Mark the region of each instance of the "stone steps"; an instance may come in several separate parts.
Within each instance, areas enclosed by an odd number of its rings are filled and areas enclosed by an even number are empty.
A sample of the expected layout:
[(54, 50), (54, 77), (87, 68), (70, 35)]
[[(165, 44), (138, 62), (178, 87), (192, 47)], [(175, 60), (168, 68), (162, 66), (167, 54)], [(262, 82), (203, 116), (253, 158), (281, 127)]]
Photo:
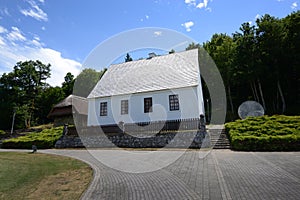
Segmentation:
[(217, 129), (209, 128), (207, 131), (209, 135), (210, 139), (210, 144), (213, 149), (229, 149), (231, 148), (230, 143), (228, 136), (225, 131), (225, 129)]

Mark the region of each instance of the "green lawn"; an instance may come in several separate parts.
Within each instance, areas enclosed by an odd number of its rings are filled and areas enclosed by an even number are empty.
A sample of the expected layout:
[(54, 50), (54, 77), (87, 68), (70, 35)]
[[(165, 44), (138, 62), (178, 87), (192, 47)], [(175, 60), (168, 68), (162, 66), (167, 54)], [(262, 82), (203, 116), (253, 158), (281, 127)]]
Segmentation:
[(92, 169), (86, 164), (77, 160), (65, 157), (35, 153), (36, 154), (28, 153), (4, 152), (0, 152), (0, 199), (76, 199), (78, 200), (87, 187), (92, 177)]

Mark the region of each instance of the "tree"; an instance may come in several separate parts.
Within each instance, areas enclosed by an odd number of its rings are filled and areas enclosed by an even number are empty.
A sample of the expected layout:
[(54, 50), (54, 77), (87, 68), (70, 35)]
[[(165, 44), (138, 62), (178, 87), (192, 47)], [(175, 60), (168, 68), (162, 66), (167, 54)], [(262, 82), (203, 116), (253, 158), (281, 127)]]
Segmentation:
[(129, 54), (130, 53), (127, 53), (125, 58), (125, 62), (128, 62), (133, 61), (133, 60)]
[[(285, 100), (281, 85), (282, 79), (281, 81), (281, 76), (283, 72), (282, 67), (286, 61), (285, 56), (283, 50), (283, 40), (285, 32), (282, 22), (278, 19), (267, 14), (260, 18), (256, 20), (257, 25), (256, 36), (258, 43), (258, 51), (260, 54), (261, 63), (264, 71), (265, 79), (268, 79), (268, 82), (276, 83), (277, 89), (271, 87), (270, 85), (269, 87), (272, 91), (277, 91), (280, 97), (282, 105), (281, 113), (285, 112), (286, 106)], [(270, 100), (274, 105), (274, 103), (278, 105), (279, 102), (277, 97), (275, 99), (273, 93), (267, 96), (274, 98), (276, 102), (274, 100)], [(272, 70), (271, 76), (268, 74)], [(274, 108), (277, 110), (279, 108)]]
[[(247, 23), (242, 24), (239, 31), (234, 33), (232, 37), (224, 34), (214, 34), (210, 40), (202, 45), (213, 59), (217, 66), (223, 78), (226, 89), (229, 106), (228, 107), (229, 111), (233, 112), (236, 105), (240, 105), (243, 101), (250, 100), (255, 100), (261, 103), (265, 109), (266, 114), (286, 113), (291, 114), (295, 114), (299, 113), (299, 109), (300, 83), (299, 75), (300, 57), (300, 36), (299, 32), (300, 28), (300, 10), (280, 19), (276, 18), (269, 15), (265, 15), (258, 19), (254, 25)], [(187, 49), (199, 48), (199, 44), (191, 43)]]
[(50, 64), (46, 65), (39, 61), (34, 61), (30, 60), (30, 61), (19, 62), (14, 66), (13, 71), (7, 74), (3, 74), (0, 79), (0, 83), (1, 91), (5, 94), (3, 101), (8, 101), (12, 102), (7, 110), (13, 110), (13, 107), (19, 107), (18, 112), (22, 117), (18, 116), (16, 117), (23, 118), (24, 126), (28, 129), (31, 125), (32, 121), (34, 121), (34, 116), (37, 111), (36, 108), (36, 100), (40, 92), (48, 86), (46, 82), (47, 78), (49, 78), (51, 74), (50, 71)]
[(74, 77), (71, 72), (68, 72), (64, 78), (65, 81), (62, 84), (62, 89), (65, 94), (65, 97), (70, 96), (68, 95), (72, 94), (75, 80)]
[(266, 109), (266, 105), (264, 96), (261, 83), (261, 77), (263, 70), (261, 62), (261, 58), (259, 54), (259, 48), (257, 39), (256, 34), (256, 27), (251, 25), (247, 22), (248, 23), (243, 23), (239, 30), (242, 32), (236, 32), (233, 37), (237, 45), (236, 50), (235, 58), (234, 58), (236, 70), (240, 74), (236, 74), (235, 78), (240, 79), (247, 80), (251, 88), (254, 100), (262, 103), (264, 109)]
[(197, 44), (193, 42), (186, 47), (186, 50), (198, 49), (198, 55), (199, 65), (200, 71), (204, 69), (208, 75), (205, 81), (201, 74), (201, 78), (203, 98), (207, 100), (207, 106), (205, 106), (206, 111), (205, 109), (206, 117), (207, 121), (210, 122), (211, 117), (211, 113), (215, 111), (213, 111), (211, 110), (212, 106), (211, 105), (211, 100), (208, 86), (211, 86), (212, 80), (210, 79), (211, 75), (210, 77), (211, 74), (215, 74), (214, 70), (210, 68), (207, 68), (206, 66), (211, 64), (211, 60), (209, 54), (202, 48), (200, 44)]
[(38, 111), (35, 116), (38, 124), (42, 124), (49, 123), (51, 120), (47, 118), (47, 116), (51, 110), (53, 106), (65, 98), (66, 95), (65, 94), (63, 90), (63, 88), (56, 86), (58, 87), (51, 87), (47, 88), (40, 93), (37, 99), (37, 103), (36, 101)]
[(285, 33), (283, 39), (283, 50), (285, 57), (285, 61), (281, 68), (282, 68), (281, 73), (284, 71), (281, 84), (285, 87), (285, 98), (287, 102), (286, 112), (289, 114), (298, 113), (300, 112), (300, 106), (299, 108), (300, 100), (300, 72), (299, 68), (300, 64), (300, 32), (299, 34), (300, 26), (300, 12), (299, 10), (296, 12), (294, 12), (289, 15), (281, 20), (284, 26), (284, 31)]
[(175, 53), (175, 50), (173, 49), (172, 48), (169, 52), (169, 54)]
[(229, 105), (231, 109), (230, 116), (231, 120), (235, 119), (234, 118), (234, 106), (232, 98), (231, 90), (232, 86), (233, 85), (231, 81), (233, 72), (233, 56), (236, 46), (231, 37), (225, 34), (214, 34), (209, 42), (207, 42), (203, 44), (203, 48), (207, 51), (214, 61), (219, 70), (221, 74), (226, 88)]
[[(13, 91), (12, 93), (11, 91), (13, 88), (11, 90), (7, 89), (5, 85), (3, 85), (3, 79), (1, 76), (0, 80), (1, 84), (0, 82), (0, 111), (1, 109), (0, 116), (0, 130), (6, 130), (10, 128), (12, 120), (13, 110), (15, 100), (12, 95)], [(3, 74), (3, 76), (6, 76), (6, 74)]]
[(73, 94), (83, 97), (87, 97), (98, 82), (107, 70), (106, 68), (99, 72), (93, 69), (87, 68), (88, 69), (84, 69), (76, 78), (74, 85), (74, 89)]
[(187, 50), (195, 49), (199, 49), (201, 47), (200, 44), (197, 44), (193, 42), (191, 44), (190, 43), (186, 49)]

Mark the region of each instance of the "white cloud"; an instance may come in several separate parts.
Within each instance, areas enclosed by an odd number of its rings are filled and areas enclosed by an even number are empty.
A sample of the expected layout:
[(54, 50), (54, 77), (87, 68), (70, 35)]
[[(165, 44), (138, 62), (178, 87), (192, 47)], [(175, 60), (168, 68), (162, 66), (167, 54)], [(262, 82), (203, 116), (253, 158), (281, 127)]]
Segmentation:
[(143, 22), (144, 20), (148, 20), (149, 19), (149, 15), (145, 15), (145, 18), (141, 18), (140, 21)]
[(154, 34), (156, 37), (159, 36), (163, 35), (162, 34), (162, 32), (160, 31), (155, 31)]
[[(204, 0), (201, 2), (197, 4), (196, 0), (185, 0), (185, 2), (188, 6), (192, 6), (199, 9), (205, 8), (205, 11), (211, 12), (213, 10), (209, 7), (208, 6), (209, 0)], [(209, 1), (212, 2), (212, 0)]]
[(38, 36), (34, 36), (34, 38), (28, 43), (31, 43), (33, 46), (40, 47), (44, 46), (44, 44), (40, 42), (40, 38)]
[(45, 64), (51, 63), (51, 78), (47, 81), (50, 85), (55, 86), (60, 86), (63, 81), (65, 76), (67, 72), (70, 72), (76, 76), (80, 73), (81, 64), (74, 60), (63, 57), (61, 53), (53, 49), (48, 48), (44, 47), (44, 45), (40, 40), (40, 38), (36, 35), (31, 38), (26, 38), (17, 27), (12, 27), (10, 32), (6, 34), (0, 32), (0, 49), (1, 47), (0, 56), (0, 66), (3, 68), (0, 68), (0, 74), (6, 72), (10, 72), (15, 64), (20, 61), (31, 60), (39, 60)]
[(7, 34), (7, 39), (11, 41), (11, 42), (18, 41), (25, 41), (26, 39), (25, 37), (17, 27), (13, 27), (11, 28), (12, 30), (11, 32)]
[(200, 9), (202, 9), (204, 6), (205, 8), (204, 3), (199, 3), (196, 7)]
[(7, 45), (6, 44), (3, 37), (0, 36), (0, 47), (3, 46)]
[(1, 15), (11, 16), (10, 15), (10, 14), (8, 10), (8, 8), (4, 8), (0, 10)]
[(297, 2), (293, 2), (295, 3), (292, 3), (291, 7), (292, 9), (296, 9), (298, 6)]
[(196, 6), (196, 0), (185, 0), (186, 1), (184, 2), (190, 6)]
[(43, 25), (41, 28), (43, 31), (46, 30), (46, 29)]
[(181, 24), (184, 28), (185, 26), (186, 31), (189, 32), (191, 31), (191, 27), (195, 24), (193, 23), (195, 22), (189, 21), (187, 22), (186, 22), (182, 24)]
[(46, 48), (40, 48), (36, 49), (31, 49), (26, 56), (29, 57), (26, 59), (36, 60), (38, 60), (37, 59), (46, 64), (49, 63), (51, 64), (51, 77), (48, 81), (49, 84), (55, 86), (60, 86), (61, 84), (64, 80), (64, 76), (65, 76), (67, 72), (71, 72), (72, 74), (76, 76), (78, 75), (80, 71), (81, 65), (79, 62), (69, 59), (63, 57), (60, 52), (57, 51), (52, 49)]
[(37, 20), (40, 21), (48, 21), (48, 18), (47, 13), (46, 13), (40, 8), (39, 7), (36, 3), (37, 2), (35, 2), (31, 0), (28, 1), (28, 2), (31, 6), (31, 8), (27, 9), (21, 9), (20, 11), (23, 15), (32, 17)]
[(204, 0), (201, 4), (200, 2), (196, 7), (200, 9), (202, 8), (206, 8), (208, 4), (208, 0)]
[(204, 10), (210, 12), (213, 10), (209, 7), (208, 7)]
[(7, 29), (3, 28), (5, 27), (0, 26), (0, 33), (4, 33), (7, 32)]

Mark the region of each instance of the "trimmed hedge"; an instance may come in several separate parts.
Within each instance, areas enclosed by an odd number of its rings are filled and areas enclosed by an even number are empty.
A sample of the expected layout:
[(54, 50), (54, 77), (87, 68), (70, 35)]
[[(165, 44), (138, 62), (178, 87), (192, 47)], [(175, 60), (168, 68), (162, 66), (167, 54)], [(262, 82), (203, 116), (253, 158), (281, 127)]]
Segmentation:
[(50, 148), (54, 147), (56, 141), (62, 136), (63, 128), (64, 127), (55, 127), (57, 128), (45, 129), (40, 132), (35, 132), (29, 133), (24, 136), (21, 136), (17, 138), (13, 138), (9, 139), (3, 141), (1, 148), (25, 149), (31, 149), (33, 144), (35, 144), (36, 145), (38, 149), (43, 149)]
[(293, 116), (275, 115), (273, 116), (249, 117), (243, 120), (237, 120), (234, 122), (226, 123), (225, 126), (227, 132), (228, 132), (231, 145), (234, 150), (259, 151), (289, 151), (293, 150), (298, 151), (300, 150), (300, 116)]

